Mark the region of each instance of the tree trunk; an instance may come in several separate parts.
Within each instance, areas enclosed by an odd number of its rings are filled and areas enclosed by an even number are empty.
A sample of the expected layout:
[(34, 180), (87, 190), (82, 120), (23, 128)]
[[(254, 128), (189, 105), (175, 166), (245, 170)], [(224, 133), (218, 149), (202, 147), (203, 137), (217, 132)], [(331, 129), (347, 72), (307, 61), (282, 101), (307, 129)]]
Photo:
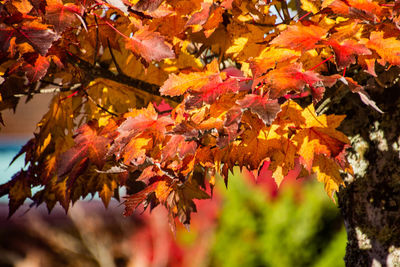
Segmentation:
[(338, 195), (339, 205), (344, 221), (348, 236), (348, 240), (345, 259), (346, 266), (400, 266), (400, 92), (399, 83), (392, 78), (391, 87), (383, 89), (382, 82), (373, 79), (369, 80), (366, 88), (375, 102), (385, 113), (381, 114), (369, 106), (364, 105), (357, 94), (348, 95), (339, 102), (331, 107), (336, 114), (346, 113), (347, 117), (343, 123), (341, 130), (351, 138), (352, 148), (349, 154), (349, 160), (353, 166), (355, 175), (345, 177), (346, 187), (341, 189)]

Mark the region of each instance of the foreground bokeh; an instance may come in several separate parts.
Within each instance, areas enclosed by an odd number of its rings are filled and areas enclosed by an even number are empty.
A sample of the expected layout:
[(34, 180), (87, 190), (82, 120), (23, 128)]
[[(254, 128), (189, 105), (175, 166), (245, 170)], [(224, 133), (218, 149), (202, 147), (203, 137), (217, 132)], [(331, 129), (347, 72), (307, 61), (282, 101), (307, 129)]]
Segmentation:
[(230, 181), (228, 191), (220, 183), (215, 190), (213, 200), (198, 201), (198, 213), (194, 215), (190, 231), (179, 226), (175, 237), (170, 231), (164, 209), (159, 207), (151, 213), (136, 214), (128, 219), (122, 216), (122, 208), (115, 200), (106, 211), (100, 201), (78, 202), (66, 216), (60, 208), (48, 216), (45, 209), (33, 209), (23, 215), (24, 209), (10, 220), (5, 220), (7, 209), (4, 203), (1, 207), (0, 248), (0, 266), (144, 266), (174, 266), (222, 266), (343, 266), (343, 259), (345, 251), (346, 235), (337, 208), (322, 191), (319, 184), (307, 181), (292, 180), (285, 182), (278, 192), (272, 181), (267, 178), (261, 179), (256, 183), (249, 175), (234, 175)]

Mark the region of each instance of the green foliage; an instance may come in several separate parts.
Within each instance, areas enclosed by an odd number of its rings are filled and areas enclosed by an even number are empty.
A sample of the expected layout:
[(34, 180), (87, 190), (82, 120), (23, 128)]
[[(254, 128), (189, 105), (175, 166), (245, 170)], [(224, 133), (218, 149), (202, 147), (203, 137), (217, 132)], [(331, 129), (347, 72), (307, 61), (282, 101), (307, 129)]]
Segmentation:
[(233, 267), (238, 266), (271, 266), (275, 267), (300, 266), (336, 267), (343, 266), (343, 258), (345, 253), (346, 233), (337, 209), (324, 194), (320, 184), (312, 183), (306, 183), (300, 192), (293, 187), (287, 187), (282, 189), (278, 198), (270, 201), (265, 201), (265, 193), (243, 180), (238, 176), (230, 178), (229, 190), (222, 190), (226, 198), (221, 212), (219, 224), (212, 253), (212, 262), (209, 266)]

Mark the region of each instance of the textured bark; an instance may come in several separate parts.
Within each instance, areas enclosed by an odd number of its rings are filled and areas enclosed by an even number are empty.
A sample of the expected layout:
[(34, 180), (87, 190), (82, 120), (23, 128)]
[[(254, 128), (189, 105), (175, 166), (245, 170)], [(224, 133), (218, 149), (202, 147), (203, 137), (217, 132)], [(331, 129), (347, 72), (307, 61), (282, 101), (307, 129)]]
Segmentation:
[(341, 189), (339, 193), (339, 205), (348, 235), (348, 240), (345, 259), (346, 266), (400, 266), (400, 92), (399, 83), (392, 77), (398, 77), (397, 69), (395, 73), (388, 73), (390, 88), (382, 88), (380, 81), (369, 79), (367, 88), (372, 98), (385, 113), (381, 114), (370, 107), (363, 104), (357, 94), (348, 95), (338, 103), (331, 106), (330, 110), (338, 114), (347, 113), (347, 118), (342, 126), (342, 131), (351, 137), (352, 149), (348, 155), (356, 175), (345, 177), (346, 187)]

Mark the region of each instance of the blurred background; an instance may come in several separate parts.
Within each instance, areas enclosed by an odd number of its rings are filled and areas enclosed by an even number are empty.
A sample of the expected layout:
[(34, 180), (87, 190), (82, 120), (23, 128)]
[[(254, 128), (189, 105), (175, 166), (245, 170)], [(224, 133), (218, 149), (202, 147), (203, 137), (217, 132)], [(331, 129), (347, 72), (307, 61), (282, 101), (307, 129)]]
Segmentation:
[[(91, 266), (168, 267), (215, 266), (220, 267), (251, 266), (270, 266), (275, 267), (286, 266), (344, 266), (343, 258), (345, 253), (346, 235), (341, 217), (337, 208), (324, 192), (322, 184), (313, 181), (290, 178), (284, 181), (278, 191), (274, 181), (265, 174), (255, 180), (251, 173), (237, 171), (230, 179), (227, 190), (222, 181), (217, 182), (212, 200), (197, 201), (198, 212), (193, 216), (190, 231), (179, 225), (175, 235), (170, 231), (166, 212), (163, 207), (158, 207), (152, 212), (137, 213), (130, 217), (122, 217), (123, 206), (113, 199), (107, 210), (95, 196), (92, 200), (80, 201), (71, 208), (68, 214), (57, 206), (49, 216), (45, 207), (30, 210), (27, 202), (12, 218), (7, 220), (8, 211), (7, 198), (0, 198), (0, 266), (34, 267), (39, 266)], [(32, 135), (36, 124), (47, 109), (50, 96), (38, 96), (27, 104), (19, 106), (16, 114), (8, 113), (2, 114), (6, 126), (0, 131), (0, 184), (6, 181), (23, 166), (24, 158), (19, 158), (12, 166), (8, 167), (11, 160), (21, 147)]]

